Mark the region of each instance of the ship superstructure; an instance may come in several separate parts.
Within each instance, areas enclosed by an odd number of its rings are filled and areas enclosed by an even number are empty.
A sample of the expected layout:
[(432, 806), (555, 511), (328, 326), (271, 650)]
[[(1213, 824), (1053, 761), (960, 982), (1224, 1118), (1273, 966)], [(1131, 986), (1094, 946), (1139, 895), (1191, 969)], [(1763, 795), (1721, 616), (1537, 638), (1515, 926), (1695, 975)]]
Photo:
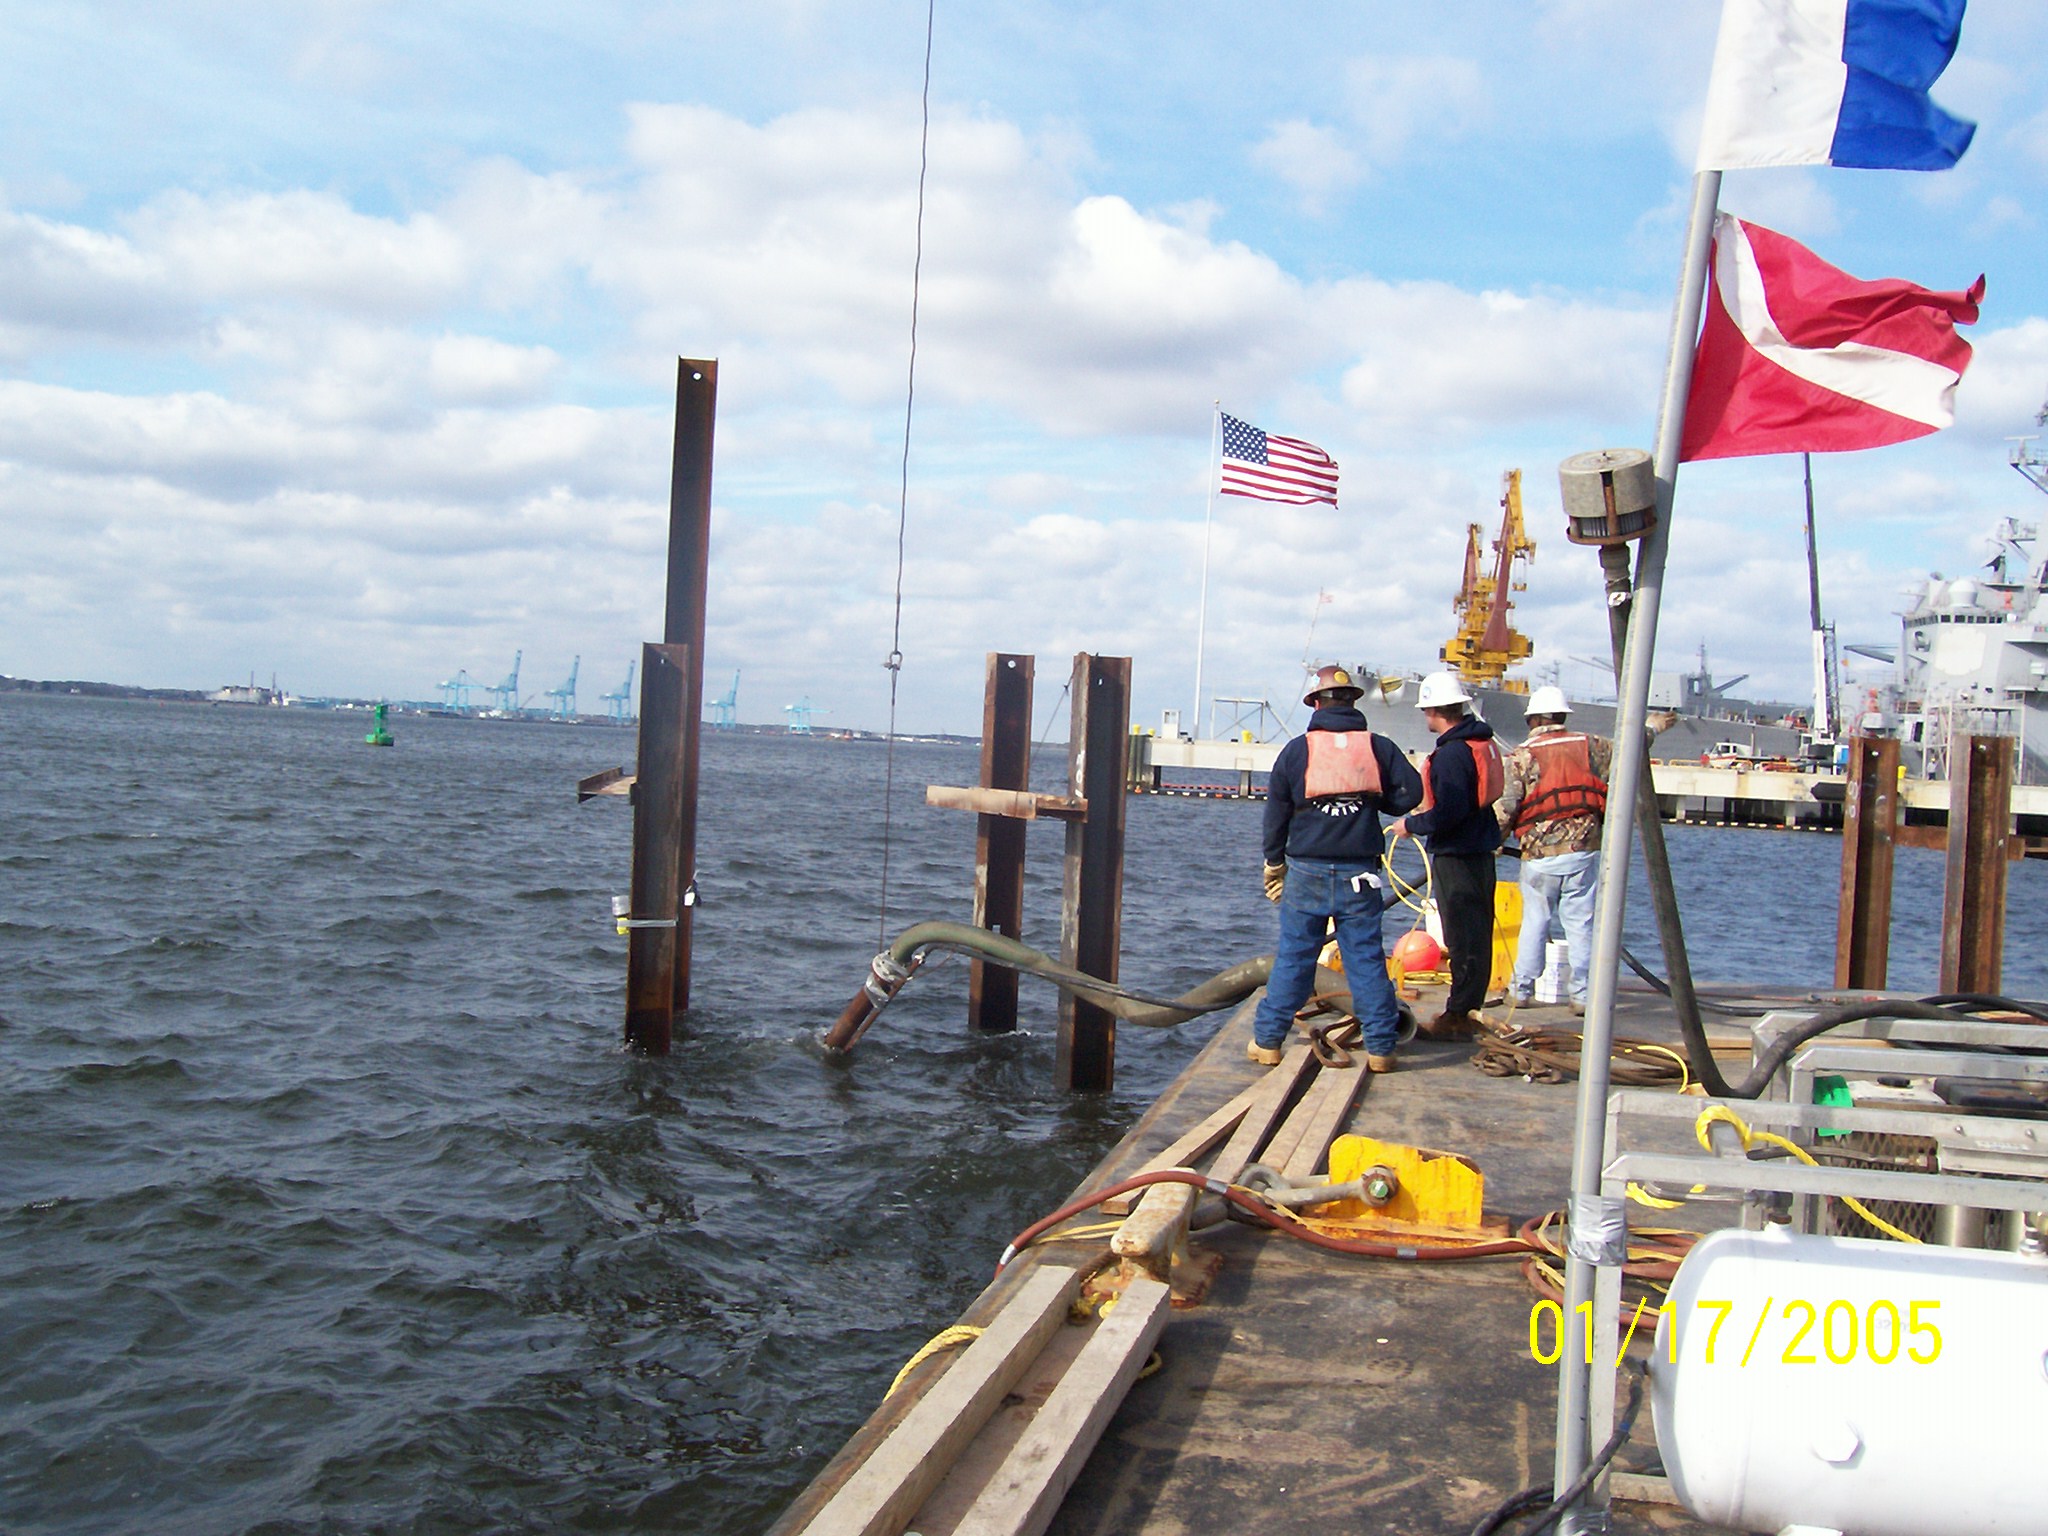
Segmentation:
[[(2007, 517), (1994, 535), (1995, 553), (1979, 575), (1944, 579), (1937, 573), (1909, 588), (1902, 625), (1891, 711), (1902, 740), (1919, 750), (1922, 777), (1947, 778), (1947, 744), (1956, 729), (2016, 738), (2016, 783), (2048, 785), (2048, 563), (2038, 551), (2040, 524)], [(2021, 439), (2013, 449), (2012, 462), (2030, 481), (2048, 492), (2048, 461), (2034, 451), (2031, 439)]]

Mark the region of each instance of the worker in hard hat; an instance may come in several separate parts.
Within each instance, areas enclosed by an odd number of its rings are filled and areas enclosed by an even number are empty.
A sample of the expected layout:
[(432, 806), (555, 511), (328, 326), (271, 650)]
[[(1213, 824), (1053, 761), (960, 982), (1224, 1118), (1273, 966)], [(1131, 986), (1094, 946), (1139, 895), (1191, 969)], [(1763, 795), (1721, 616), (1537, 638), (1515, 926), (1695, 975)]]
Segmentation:
[(1385, 1072), (1393, 1069), (1399, 1017), (1383, 949), (1380, 864), (1386, 847), (1378, 815), (1405, 811), (1422, 801), (1422, 780), (1396, 745), (1372, 734), (1356, 704), (1363, 691), (1344, 667), (1320, 667), (1303, 698), (1314, 710), (1305, 732), (1282, 747), (1269, 774), (1263, 828), (1265, 895), (1279, 904), (1280, 938), (1268, 986), (1256, 1014), (1249, 1058), (1261, 1065), (1277, 1065), (1296, 1013), (1313, 992), (1316, 964), (1332, 922), (1370, 1070)]
[(1533, 690), (1525, 712), (1530, 735), (1507, 757), (1505, 786), (1494, 811), (1502, 830), (1517, 835), (1521, 849), (1522, 924), (1511, 989), (1516, 1002), (1527, 1003), (1542, 972), (1551, 916), (1555, 912), (1569, 948), (1571, 1011), (1584, 1014), (1591, 954), (1602, 825), (1613, 752), (1609, 740), (1565, 728), (1569, 705), (1560, 688), (1547, 685)]
[(1503, 790), (1504, 764), (1491, 727), (1470, 711), (1471, 697), (1455, 674), (1444, 670), (1423, 678), (1416, 703), (1437, 742), (1422, 770), (1422, 807), (1388, 825), (1391, 836), (1412, 835), (1423, 839), (1430, 855), (1433, 890), (1450, 964), (1451, 984), (1441, 1012), (1418, 1027), (1418, 1033), (1432, 1039), (1463, 1039), (1477, 1033), (1481, 1025), (1475, 1015), (1485, 1002), (1492, 961), (1496, 852), (1501, 842), (1500, 825), (1491, 809)]

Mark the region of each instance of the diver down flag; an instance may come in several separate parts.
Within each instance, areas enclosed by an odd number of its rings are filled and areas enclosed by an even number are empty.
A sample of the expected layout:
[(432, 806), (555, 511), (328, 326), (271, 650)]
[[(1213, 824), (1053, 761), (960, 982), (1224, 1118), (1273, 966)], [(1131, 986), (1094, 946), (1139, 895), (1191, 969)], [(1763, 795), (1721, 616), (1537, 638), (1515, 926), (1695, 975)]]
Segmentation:
[(1684, 461), (1778, 453), (1846, 451), (1880, 446), (1926, 435), (1952, 424), (1954, 390), (1972, 356), (1955, 327), (1976, 321), (1985, 286), (1981, 275), (1967, 292), (1936, 292), (1899, 280), (1862, 281), (1840, 271), (1786, 237), (1722, 213), (1715, 220), (1712, 277), (1705, 320), (1694, 362), (1680, 457)]
[(1943, 170), (1956, 163), (1970, 144), (1976, 125), (1951, 115), (1933, 102), (1928, 92), (1952, 57), (1958, 44), (1965, 0), (1724, 0), (1701, 132), (1697, 170), (1812, 164), (1915, 170)]

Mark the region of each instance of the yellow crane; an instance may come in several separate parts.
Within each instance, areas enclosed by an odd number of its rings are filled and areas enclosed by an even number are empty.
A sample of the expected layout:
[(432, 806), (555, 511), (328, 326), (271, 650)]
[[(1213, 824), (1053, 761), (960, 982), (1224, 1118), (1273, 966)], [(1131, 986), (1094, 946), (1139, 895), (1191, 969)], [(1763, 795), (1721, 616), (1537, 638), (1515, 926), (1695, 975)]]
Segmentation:
[(1461, 586), (1453, 606), (1460, 619), (1457, 633), (1441, 650), (1440, 655), (1467, 683), (1505, 688), (1514, 693), (1527, 693), (1527, 680), (1506, 678), (1507, 669), (1531, 655), (1532, 643), (1509, 624), (1508, 615), (1513, 603), (1510, 593), (1525, 590), (1526, 582), (1516, 579), (1516, 562), (1532, 560), (1536, 545), (1527, 535), (1523, 523), (1520, 469), (1510, 469), (1504, 476), (1502, 532), (1492, 545), (1495, 555), (1490, 574), (1482, 570), (1482, 529), (1478, 523), (1468, 524), (1468, 543)]

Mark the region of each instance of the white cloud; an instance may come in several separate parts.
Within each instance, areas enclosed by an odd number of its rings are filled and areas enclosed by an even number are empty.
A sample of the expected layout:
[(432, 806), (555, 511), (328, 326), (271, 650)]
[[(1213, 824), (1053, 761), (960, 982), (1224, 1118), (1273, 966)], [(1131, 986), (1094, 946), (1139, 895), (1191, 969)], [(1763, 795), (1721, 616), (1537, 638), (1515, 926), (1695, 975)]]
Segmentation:
[[(579, 652), (608, 683), (657, 624), (668, 467), (667, 385), (678, 353), (722, 361), (710, 664), (746, 666), (752, 699), (815, 693), (818, 666), (843, 663), (834, 723), (879, 723), (890, 612), (917, 152), (912, 111), (806, 109), (754, 123), (698, 105), (633, 108), (622, 166), (537, 172), (495, 157), (454, 176), (448, 196), (394, 217), (368, 213), (331, 192), (165, 192), (98, 223), (0, 212), (0, 353), (23, 364), (0, 385), (0, 506), (13, 559), (0, 563), (12, 671), (88, 671), (55, 656), (78, 614), (118, 606), (92, 643), (108, 676), (214, 682), (275, 656), (295, 685), (340, 691), (422, 690), (460, 665), (496, 675), (519, 645), (552, 682)], [(1499, 467), (1530, 468), (1532, 523), (1548, 461), (1593, 442), (1645, 438), (1664, 346), (1665, 298), (1389, 282), (1354, 269), (1311, 280), (1223, 227), (1211, 201), (1152, 209), (1114, 191), (1076, 186), (1069, 130), (1041, 139), (997, 118), (941, 110), (933, 121), (905, 621), (907, 725), (972, 726), (986, 649), (1135, 653), (1141, 710), (1186, 703), (1201, 535), (1203, 420), (1214, 397), (1328, 446), (1344, 464), (1344, 508), (1218, 507), (1208, 656), (1217, 692), (1291, 689), (1316, 587), (1338, 593), (1317, 630), (1317, 650), (1385, 665), (1425, 664), (1445, 637), (1467, 520), (1491, 523)], [(1404, 60), (1353, 75), (1375, 91), (1353, 148), (1302, 122), (1337, 177), (1475, 120), (1484, 107), (1457, 61)], [(1708, 601), (1761, 634), (1796, 597), (1729, 502), (1702, 500), (1701, 525), (1739, 534), (1693, 545), (1673, 621), (1706, 625)], [(2048, 321), (1983, 336), (1959, 431), (2002, 435), (2048, 377)], [(1606, 633), (1592, 562), (1546, 534), (1545, 564), (1521, 611), (1545, 648), (1598, 654)], [(188, 656), (199, 677), (141, 676), (168, 653)]]
[(1360, 57), (1346, 66), (1346, 94), (1349, 113), (1359, 132), (1364, 157), (1374, 166), (1387, 166), (1400, 159), (1418, 138), (1439, 142), (1462, 136), (1486, 116), (1487, 93), (1483, 73), (1470, 57), (1446, 56)]
[(1336, 128), (1292, 118), (1274, 125), (1266, 137), (1249, 152), (1253, 163), (1295, 189), (1305, 210), (1319, 215), (1337, 194), (1349, 189), (1361, 180), (1365, 170), (1357, 156), (1347, 147)]
[(1840, 213), (1820, 174), (1810, 167), (1725, 172), (1719, 206), (1726, 211), (1807, 243), (1839, 231)]

